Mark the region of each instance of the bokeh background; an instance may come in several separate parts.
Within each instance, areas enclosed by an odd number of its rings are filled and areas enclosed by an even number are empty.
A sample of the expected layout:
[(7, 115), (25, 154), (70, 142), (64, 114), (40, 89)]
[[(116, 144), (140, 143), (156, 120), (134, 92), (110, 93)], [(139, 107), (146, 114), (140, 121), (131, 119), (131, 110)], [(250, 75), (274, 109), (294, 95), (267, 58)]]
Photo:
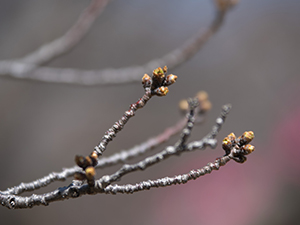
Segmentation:
[[(170, 72), (179, 75), (178, 82), (170, 88), (170, 93), (165, 98), (154, 98), (130, 121), (105, 152), (107, 156), (122, 149), (127, 149), (157, 134), (180, 119), (177, 107), (178, 101), (194, 95), (198, 90), (207, 90), (213, 105), (205, 124), (195, 127), (191, 140), (200, 139), (209, 131), (223, 104), (231, 103), (233, 108), (218, 138), (220, 142), (230, 131), (239, 135), (246, 130), (254, 130), (256, 137), (254, 143), (256, 150), (243, 165), (232, 162), (217, 172), (186, 184), (136, 193), (132, 195), (107, 195), (85, 196), (78, 199), (53, 203), (46, 207), (41, 206), (26, 210), (10, 210), (0, 207), (1, 224), (109, 224), (231, 224), (300, 224), (299, 210), (300, 206), (299, 176), (300, 172), (298, 137), (300, 133), (300, 25), (300, 0), (243, 0), (227, 16), (224, 26), (192, 59)], [(89, 154), (107, 129), (119, 118), (132, 102), (136, 101), (144, 92), (138, 83), (115, 86), (86, 87), (45, 83), (4, 78), (0, 76), (0, 164), (1, 190), (24, 182), (28, 182), (65, 167), (73, 166), (75, 154)], [(115, 0), (110, 4), (81, 43), (68, 54), (52, 61), (49, 65), (56, 67), (69, 67), (87, 69), (115, 68), (142, 64), (175, 48), (200, 29), (206, 27), (213, 18), (213, 5), (211, 0), (168, 1), (164, 0)], [(34, 50), (39, 46), (62, 35), (73, 23), (90, 1), (63, 0), (41, 1), (36, 0), (18, 1), (0, 0), (0, 60), (21, 57)], [(224, 153), (218, 146), (217, 150), (189, 153), (170, 159), (145, 171), (128, 175), (119, 183), (133, 183), (144, 180), (185, 173), (192, 169), (199, 168)], [(69, 184), (70, 180), (53, 184), (35, 193), (41, 193)], [(120, 165), (97, 172), (98, 176), (111, 173)], [(176, 141), (175, 137), (170, 140), (170, 145)]]

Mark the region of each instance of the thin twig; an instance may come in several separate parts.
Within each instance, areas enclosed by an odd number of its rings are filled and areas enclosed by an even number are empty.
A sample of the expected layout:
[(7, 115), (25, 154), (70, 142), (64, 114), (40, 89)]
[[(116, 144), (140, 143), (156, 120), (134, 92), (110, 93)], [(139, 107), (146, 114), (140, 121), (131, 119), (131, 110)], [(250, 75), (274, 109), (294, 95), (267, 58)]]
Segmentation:
[[(117, 171), (113, 174), (109, 176), (109, 179), (106, 175), (104, 180), (106, 187), (109, 184), (118, 180), (126, 174), (139, 170), (144, 170), (149, 167), (166, 159), (173, 155), (177, 154), (177, 155), (184, 151), (185, 150), (185, 146), (184, 146), (187, 140), (191, 133), (191, 131), (194, 125), (195, 119), (195, 114), (194, 112), (197, 105), (196, 105), (194, 101), (191, 106), (190, 112), (189, 112), (187, 124), (185, 129), (182, 130), (181, 136), (177, 143), (173, 146), (169, 146), (164, 150), (152, 156), (148, 157), (141, 161), (135, 164), (129, 165), (130, 164), (125, 164)], [(198, 102), (197, 99), (196, 102)]]
[[(165, 142), (180, 131), (186, 123), (186, 119), (184, 118), (179, 121), (173, 126), (166, 129), (160, 134), (155, 137), (153, 137), (142, 143), (133, 147), (133, 148), (127, 150), (123, 150), (110, 156), (106, 157), (102, 157), (98, 159), (98, 162), (95, 168), (104, 168), (110, 166), (116, 165), (120, 163), (125, 163), (127, 160), (132, 159), (143, 154)], [(80, 172), (82, 170), (79, 166), (74, 166), (69, 168), (65, 168), (60, 172), (53, 172), (44, 177), (28, 183), (23, 183), (23, 182), (18, 185), (8, 189), (2, 192), (4, 194), (12, 194), (17, 195), (27, 191), (32, 191), (46, 186), (55, 181), (65, 181), (68, 177), (72, 177), (76, 172)]]
[(83, 11), (78, 19), (72, 27), (62, 36), (40, 47), (35, 51), (19, 59), (16, 59), (16, 61), (21, 61), (22, 63), (38, 65), (44, 64), (61, 55), (72, 49), (72, 48), (78, 44), (87, 33), (94, 22), (97, 18), (103, 11), (107, 4), (111, 0), (92, 0), (88, 7)]
[[(95, 168), (104, 168), (110, 166), (116, 165), (120, 163), (124, 163), (128, 160), (136, 157), (142, 155), (158, 146), (167, 141), (173, 136), (177, 134), (185, 126), (187, 122), (187, 118), (182, 118), (174, 125), (165, 129), (164, 131), (156, 136), (151, 138), (146, 141), (127, 150), (122, 150), (119, 152), (107, 157), (102, 157), (98, 159), (98, 162)], [(23, 182), (18, 185), (8, 189), (2, 192), (4, 194), (11, 194), (18, 195), (25, 192), (33, 191), (40, 188), (45, 187), (53, 182), (58, 181), (65, 181), (68, 177), (72, 177), (76, 173), (82, 170), (79, 166), (74, 166), (69, 168), (65, 168), (60, 172), (52, 172), (44, 177), (28, 183)], [(200, 108), (196, 108), (195, 113), (197, 113), (197, 124), (198, 124), (204, 121), (205, 110), (202, 110), (201, 101), (200, 104)]]
[[(80, 196), (88, 194), (107, 193), (114, 194), (118, 192), (123, 193), (131, 193), (136, 191), (148, 189), (151, 187), (161, 187), (179, 183), (184, 183), (191, 179), (194, 179), (202, 175), (209, 173), (214, 169), (225, 164), (231, 156), (225, 156), (217, 160), (212, 164), (210, 163), (206, 166), (194, 172), (192, 170), (187, 176), (187, 174), (176, 176), (172, 178), (161, 178), (163, 179), (145, 181), (135, 185), (108, 185), (107, 181), (110, 181), (110, 176), (104, 176), (95, 182), (95, 186), (91, 187), (87, 184), (85, 184), (81, 181), (73, 181), (73, 183), (66, 187), (59, 188), (56, 190), (45, 194), (39, 195), (34, 194), (28, 197), (20, 196), (5, 192), (0, 192), (0, 203), (8, 208), (30, 208), (39, 205), (47, 205), (52, 202), (64, 200), (70, 198), (76, 198)], [(190, 143), (186, 145), (187, 151), (195, 150), (196, 148), (203, 149), (207, 146), (214, 148), (216, 147), (216, 139), (208, 139), (214, 131), (216, 126), (214, 126), (212, 130), (205, 138), (200, 141)], [(228, 105), (223, 107), (221, 115), (217, 120), (217, 127), (220, 128), (224, 122), (227, 115), (230, 109)], [(174, 155), (176, 151), (170, 151), (167, 148), (166, 150)], [(186, 134), (182, 135), (186, 137)]]
[(112, 68), (99, 70), (84, 70), (68, 68), (39, 67), (33, 64), (29, 64), (21, 62), (8, 60), (0, 61), (0, 75), (17, 78), (36, 80), (46, 82), (60, 83), (84, 85), (95, 85), (118, 84), (136, 82), (141, 79), (141, 74), (150, 73), (152, 69), (161, 66), (167, 65), (171, 68), (174, 68), (186, 61), (198, 52), (202, 46), (206, 43), (213, 34), (217, 32), (223, 23), (225, 16), (229, 10), (230, 7), (223, 10), (217, 9), (213, 20), (210, 26), (203, 32), (200, 31), (187, 41), (181, 46), (160, 58), (155, 59), (141, 66), (135, 66), (116, 69)]

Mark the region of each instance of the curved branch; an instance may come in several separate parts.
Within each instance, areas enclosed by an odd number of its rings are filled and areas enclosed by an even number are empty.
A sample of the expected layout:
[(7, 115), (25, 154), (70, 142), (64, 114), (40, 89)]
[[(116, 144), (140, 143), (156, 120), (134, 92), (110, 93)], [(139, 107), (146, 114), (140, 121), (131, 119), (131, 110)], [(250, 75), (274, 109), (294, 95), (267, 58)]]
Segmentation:
[(195, 55), (200, 49), (209, 39), (213, 34), (217, 32), (223, 23), (225, 16), (229, 10), (230, 6), (221, 10), (218, 8), (211, 24), (204, 32), (198, 32), (190, 39), (186, 41), (183, 45), (160, 58), (154, 59), (147, 63), (141, 66), (135, 66), (116, 69), (112, 68), (99, 70), (84, 70), (69, 68), (38, 67), (37, 65), (14, 61), (0, 61), (0, 75), (10, 77), (35, 80), (46, 82), (83, 85), (95, 85), (118, 84), (136, 82), (141, 79), (141, 74), (148, 73), (154, 68), (167, 65), (171, 68), (175, 68)]
[(16, 59), (16, 61), (21, 61), (22, 63), (38, 65), (44, 64), (61, 55), (72, 49), (72, 48), (78, 44), (87, 33), (94, 22), (97, 18), (103, 11), (105, 7), (110, 0), (92, 0), (89, 6), (83, 11), (78, 19), (72, 27), (62, 36), (40, 47), (35, 51), (19, 59)]

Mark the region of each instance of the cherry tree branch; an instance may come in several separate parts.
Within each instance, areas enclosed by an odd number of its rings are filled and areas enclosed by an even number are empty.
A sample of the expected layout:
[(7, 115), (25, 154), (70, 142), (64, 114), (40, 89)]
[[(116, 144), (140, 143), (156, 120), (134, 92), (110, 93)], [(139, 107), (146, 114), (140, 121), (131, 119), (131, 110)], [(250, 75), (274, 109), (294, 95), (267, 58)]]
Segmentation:
[(61, 55), (67, 52), (77, 45), (87, 33), (97, 18), (103, 11), (110, 0), (91, 0), (91, 2), (86, 9), (82, 12), (80, 16), (73, 26), (62, 36), (46, 44), (41, 46), (35, 51), (23, 57), (14, 61), (21, 61), (22, 63), (38, 65), (44, 64)]
[[(119, 152), (107, 157), (103, 157), (99, 158), (97, 164), (94, 168), (103, 168), (126, 162), (128, 160), (144, 154), (165, 142), (178, 133), (185, 126), (187, 122), (187, 118), (183, 118), (174, 125), (170, 127), (165, 129), (163, 132), (156, 136), (151, 138), (146, 141), (127, 150), (122, 150)], [(45, 187), (53, 182), (58, 181), (65, 181), (69, 177), (74, 176), (74, 174), (82, 171), (81, 167), (75, 166), (69, 168), (65, 168), (60, 172), (53, 172), (44, 177), (28, 183), (23, 183), (23, 182), (18, 185), (1, 192), (4, 194), (9, 194), (18, 195), (25, 192), (33, 191), (40, 188)], [(199, 102), (199, 106), (194, 110), (197, 115), (197, 124), (202, 123), (204, 116), (209, 108), (207, 109), (208, 97), (206, 92), (200, 91), (196, 96)], [(181, 103), (181, 109), (184, 113), (187, 110), (184, 99)]]
[[(150, 73), (153, 68), (160, 67), (166, 65), (173, 69), (189, 59), (197, 53), (201, 48), (219, 29), (223, 23), (226, 15), (229, 10), (235, 3), (233, 0), (215, 0), (217, 3), (215, 16), (211, 24), (204, 32), (200, 31), (182, 45), (169, 53), (159, 58), (152, 60), (141, 66), (134, 66), (116, 69), (112, 68), (97, 70), (84, 70), (69, 68), (39, 67), (37, 64), (45, 62), (50, 59), (51, 54), (47, 54), (50, 50), (45, 51), (45, 49), (50, 49), (46, 46), (57, 46), (52, 49), (58, 49), (60, 44), (51, 44), (47, 45), (36, 52), (24, 58), (25, 62), (21, 61), (6, 60), (0, 61), (0, 75), (10, 77), (35, 80), (46, 82), (71, 84), (84, 85), (95, 85), (118, 84), (136, 82), (141, 79), (141, 74)], [(73, 40), (72, 35), (77, 32), (69, 32), (55, 43), (60, 43), (68, 49), (76, 44), (76, 41), (70, 41), (69, 45), (60, 40)], [(100, 1), (98, 11), (99, 14), (101, 7), (108, 2)], [(56, 50), (52, 57), (59, 55), (60, 50)], [(221, 4), (223, 2), (227, 2), (226, 7)], [(66, 51), (62, 47), (62, 52)], [(47, 53), (45, 57), (43, 52)]]
[[(131, 193), (144, 190), (148, 190), (152, 187), (164, 187), (176, 184), (186, 183), (190, 180), (199, 178), (199, 177), (210, 173), (214, 170), (217, 170), (228, 162), (233, 159), (237, 162), (242, 163), (246, 161), (245, 155), (247, 155), (254, 151), (254, 147), (248, 144), (254, 137), (253, 132), (245, 132), (241, 137), (236, 138), (234, 134), (231, 134), (223, 140), (222, 146), (226, 153), (223, 157), (216, 159), (213, 163), (209, 163), (205, 166), (197, 170), (193, 170), (186, 174), (179, 175), (172, 177), (167, 177), (154, 180), (143, 181), (134, 185), (130, 184), (122, 185), (113, 185), (109, 184), (127, 173), (137, 170), (132, 168), (136, 168), (135, 164), (122, 167), (120, 171), (126, 171), (119, 173), (119, 177), (116, 177), (116, 173), (110, 176), (106, 175), (96, 181), (93, 187), (80, 181), (74, 180), (69, 186), (60, 188), (54, 191), (45, 194), (39, 195), (34, 194), (28, 197), (26, 197), (0, 192), (0, 200), (3, 206), (11, 209), (14, 208), (30, 208), (37, 205), (47, 205), (52, 202), (59, 201), (71, 198), (76, 198), (88, 194), (107, 193), (105, 194), (127, 193)], [(173, 155), (186, 149), (188, 151), (199, 149), (204, 149), (207, 145), (215, 149), (216, 141), (214, 138), (224, 122), (230, 108), (228, 105), (223, 107), (221, 115), (216, 119), (216, 124), (208, 135), (199, 141), (188, 143), (190, 144), (184, 145), (190, 133), (194, 119), (193, 115), (190, 116), (186, 126), (188, 127), (183, 130), (180, 140), (172, 147), (174, 148), (168, 147), (159, 154), (163, 155), (168, 154)], [(149, 157), (138, 163), (140, 165), (144, 163), (147, 167), (154, 164)], [(177, 148), (180, 146), (185, 148)]]

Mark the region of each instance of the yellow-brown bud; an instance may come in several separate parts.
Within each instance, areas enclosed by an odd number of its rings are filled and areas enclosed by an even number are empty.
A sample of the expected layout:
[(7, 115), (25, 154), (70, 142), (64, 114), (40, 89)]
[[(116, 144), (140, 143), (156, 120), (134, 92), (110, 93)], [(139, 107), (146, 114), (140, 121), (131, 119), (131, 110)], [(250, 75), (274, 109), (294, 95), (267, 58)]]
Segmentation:
[(189, 109), (189, 105), (187, 101), (188, 100), (181, 100), (179, 103), (179, 109), (184, 112), (185, 112)]
[(167, 76), (165, 81), (165, 85), (168, 86), (176, 82), (177, 78), (177, 77), (178, 76), (171, 74)]
[(153, 76), (155, 77), (158, 77), (163, 78), (164, 76), (164, 72), (162, 68), (160, 67), (156, 68), (153, 72)]
[(206, 101), (202, 101), (200, 104), (201, 110), (203, 112), (205, 112), (209, 111), (212, 107), (212, 105), (210, 101), (208, 100), (204, 100)]
[(167, 73), (167, 69), (168, 70), (167, 66), (164, 66), (163, 69), (164, 73)]
[(95, 168), (91, 166), (87, 167), (85, 170), (86, 178), (89, 180), (93, 180), (96, 173), (95, 170)]
[(75, 157), (75, 161), (78, 166), (82, 168), (86, 167), (87, 165), (86, 166), (87, 163), (84, 157), (79, 155), (76, 155)]
[(232, 144), (231, 140), (227, 137), (223, 139), (222, 143), (222, 147), (226, 152), (231, 150), (232, 146)]
[(150, 86), (151, 84), (151, 78), (148, 74), (144, 74), (143, 78), (142, 79), (142, 83), (144, 87), (146, 86)]
[(91, 159), (92, 158), (96, 160), (98, 159), (98, 156), (96, 152), (94, 150), (91, 155)]
[(249, 144), (248, 144), (244, 146), (242, 146), (242, 150), (243, 150), (245, 155), (247, 155), (251, 153), (255, 150), (255, 147), (253, 145)]
[(165, 96), (169, 91), (167, 87), (161, 86), (163, 87), (160, 87), (156, 89), (155, 89), (154, 93), (155, 91), (156, 95), (161, 96)]
[(236, 139), (236, 137), (234, 133), (230, 133), (227, 137), (232, 141)]
[(246, 131), (246, 133), (245, 131), (241, 137), (239, 137), (240, 141), (241, 146), (242, 145), (245, 145), (251, 142), (254, 138), (254, 132), (252, 131)]
[(208, 93), (205, 91), (201, 91), (197, 93), (196, 96), (198, 98), (199, 102), (200, 102), (204, 101), (208, 99)]

